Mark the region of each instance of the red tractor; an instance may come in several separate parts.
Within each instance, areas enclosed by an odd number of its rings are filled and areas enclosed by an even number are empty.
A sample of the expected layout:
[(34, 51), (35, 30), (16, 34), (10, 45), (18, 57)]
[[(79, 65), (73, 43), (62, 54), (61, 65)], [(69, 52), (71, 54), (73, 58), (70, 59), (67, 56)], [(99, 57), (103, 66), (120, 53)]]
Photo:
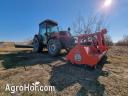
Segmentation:
[(69, 31), (59, 31), (58, 23), (52, 20), (46, 19), (48, 20), (45, 20), (39, 24), (39, 33), (34, 36), (33, 43), (33, 51), (36, 52), (41, 52), (43, 48), (47, 48), (48, 49), (48, 53), (52, 56), (56, 56), (60, 53), (61, 49), (66, 49), (68, 52), (69, 50), (70, 49), (72, 44), (73, 44), (73, 39), (70, 33), (70, 29), (67, 30)]

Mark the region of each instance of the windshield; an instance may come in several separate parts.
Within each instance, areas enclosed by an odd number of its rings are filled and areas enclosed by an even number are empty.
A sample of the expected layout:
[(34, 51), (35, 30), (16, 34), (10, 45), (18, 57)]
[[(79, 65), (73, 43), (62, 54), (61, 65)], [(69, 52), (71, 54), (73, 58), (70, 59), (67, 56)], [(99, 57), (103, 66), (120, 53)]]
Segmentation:
[(47, 28), (47, 32), (59, 32), (58, 27), (59, 26), (52, 26)]

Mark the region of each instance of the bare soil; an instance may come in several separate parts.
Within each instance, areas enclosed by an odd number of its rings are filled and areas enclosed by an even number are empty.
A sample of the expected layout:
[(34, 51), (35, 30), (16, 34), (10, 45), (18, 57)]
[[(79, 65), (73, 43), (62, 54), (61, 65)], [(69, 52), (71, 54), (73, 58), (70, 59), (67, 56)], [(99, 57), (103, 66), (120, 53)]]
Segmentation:
[[(18, 49), (11, 47), (4, 48), (0, 48), (0, 96), (127, 96), (128, 92), (128, 47), (124, 47), (114, 46), (109, 49), (107, 56), (106, 58), (105, 56), (97, 66), (97, 68), (93, 70), (87, 67), (80, 66), (76, 66), (66, 62), (64, 58), (66, 54), (67, 53), (63, 51), (58, 57), (53, 57), (49, 56), (47, 52), (37, 53), (32, 53), (31, 49)], [(56, 92), (17, 92), (14, 94), (5, 91), (5, 87), (7, 83), (17, 85), (19, 85), (31, 83), (36, 81), (40, 81), (41, 85), (50, 85), (55, 86), (56, 90)]]

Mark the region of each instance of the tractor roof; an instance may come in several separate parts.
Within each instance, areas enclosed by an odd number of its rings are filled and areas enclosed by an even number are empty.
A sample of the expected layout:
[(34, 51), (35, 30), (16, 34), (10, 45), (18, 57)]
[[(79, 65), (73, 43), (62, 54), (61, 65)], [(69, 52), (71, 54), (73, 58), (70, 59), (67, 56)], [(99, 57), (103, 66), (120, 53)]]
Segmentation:
[(47, 19), (43, 21), (38, 25), (50, 25), (57, 26), (58, 24), (58, 23), (52, 20), (48, 19)]

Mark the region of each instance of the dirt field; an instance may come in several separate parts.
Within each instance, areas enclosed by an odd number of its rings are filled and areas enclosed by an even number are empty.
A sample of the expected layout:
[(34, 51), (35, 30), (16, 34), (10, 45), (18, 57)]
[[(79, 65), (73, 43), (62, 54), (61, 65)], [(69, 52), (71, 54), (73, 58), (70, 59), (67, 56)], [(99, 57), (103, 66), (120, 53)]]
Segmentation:
[[(116, 46), (109, 48), (108, 54), (108, 58), (104, 57), (102, 61), (98, 64), (97, 69), (93, 70), (91, 69), (79, 66), (75, 66), (68, 63), (64, 60), (64, 58), (66, 53), (64, 52), (58, 57), (51, 57), (46, 53), (48, 52), (38, 53), (33, 53), (32, 54), (31, 49), (23, 50), (25, 49), (5, 48), (0, 48), (0, 96), (128, 96), (128, 47), (114, 47)], [(5, 91), (5, 87), (7, 83), (17, 85), (21, 85), (34, 82), (36, 81), (40, 81), (41, 85), (50, 85), (55, 86), (56, 90), (56, 92), (17, 92), (13, 94), (10, 93)]]

